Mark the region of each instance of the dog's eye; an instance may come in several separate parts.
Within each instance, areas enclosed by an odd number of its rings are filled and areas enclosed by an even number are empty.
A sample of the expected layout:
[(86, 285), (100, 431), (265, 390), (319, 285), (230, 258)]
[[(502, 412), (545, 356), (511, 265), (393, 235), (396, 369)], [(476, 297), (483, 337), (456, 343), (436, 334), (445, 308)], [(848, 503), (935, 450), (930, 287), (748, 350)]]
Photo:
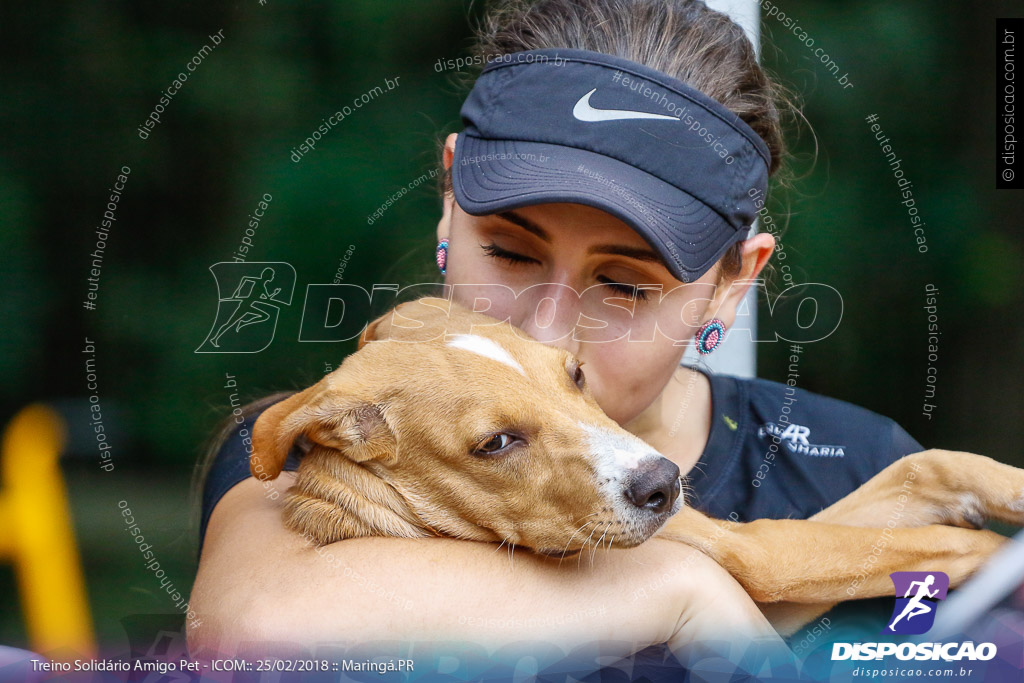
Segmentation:
[(496, 433), (476, 447), (473, 452), (479, 455), (493, 455), (503, 451), (520, 440), (516, 437), (506, 433)]
[(583, 363), (573, 358), (567, 368), (570, 377), (576, 386), (581, 390), (585, 387), (585, 376), (582, 367)]

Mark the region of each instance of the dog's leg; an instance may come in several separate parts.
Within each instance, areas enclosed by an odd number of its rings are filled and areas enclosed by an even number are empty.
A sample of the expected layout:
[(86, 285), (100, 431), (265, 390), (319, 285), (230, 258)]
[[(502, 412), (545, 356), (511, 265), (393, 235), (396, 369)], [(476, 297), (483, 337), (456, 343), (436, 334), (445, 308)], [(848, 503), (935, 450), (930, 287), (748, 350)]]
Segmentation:
[(853, 597), (864, 598), (891, 594), (892, 588), (889, 574), (894, 571), (922, 571), (940, 569), (949, 574), (952, 586), (973, 573), (1006, 539), (999, 534), (938, 525), (908, 529), (875, 529), (837, 525), (805, 520), (759, 520), (745, 524), (713, 520), (690, 508), (685, 508), (670, 520), (658, 535), (688, 544), (705, 552), (730, 572), (755, 601), (763, 603), (796, 602), (819, 606)]
[[(891, 529), (941, 524), (978, 528), (989, 518), (1024, 525), (1024, 471), (976, 454), (938, 450), (909, 455), (892, 464), (849, 495), (810, 518), (814, 521), (851, 526), (885, 528)], [(762, 611), (780, 633), (787, 635), (829, 610), (835, 602), (816, 605), (782, 603), (762, 605)], [(950, 587), (956, 587), (964, 577), (950, 575)], [(874, 597), (856, 590), (848, 599)], [(943, 566), (936, 564), (928, 569), (945, 571)]]
[(860, 487), (836, 503), (813, 516), (811, 520), (854, 526), (887, 527), (911, 527), (942, 523), (978, 529), (988, 518), (1024, 526), (1024, 470), (1001, 463), (987, 457), (970, 453), (939, 450), (930, 450), (907, 456), (893, 463)]

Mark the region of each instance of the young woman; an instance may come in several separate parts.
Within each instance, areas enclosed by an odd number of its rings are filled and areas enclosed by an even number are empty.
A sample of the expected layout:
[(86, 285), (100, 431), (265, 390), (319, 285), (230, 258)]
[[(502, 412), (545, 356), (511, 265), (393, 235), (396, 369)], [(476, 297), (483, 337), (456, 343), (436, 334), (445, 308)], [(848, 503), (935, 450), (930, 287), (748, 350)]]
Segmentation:
[[(489, 61), (461, 110), (466, 129), (447, 138), (443, 153), (446, 182), (437, 230), (439, 264), (453, 296), (466, 304), (487, 297), (491, 316), (510, 320), (540, 341), (568, 348), (582, 360), (595, 397), (610, 417), (657, 448), (689, 475), (688, 503), (721, 518), (808, 517), (844, 496), (895, 459), (922, 448), (896, 424), (863, 409), (774, 382), (711, 375), (680, 364), (686, 341), (709, 353), (731, 323), (750, 280), (757, 277), (771, 257), (775, 240), (764, 232), (745, 240), (770, 176), (778, 171), (784, 153), (775, 86), (757, 64), (752, 46), (738, 26), (702, 3), (684, 0), (543, 0), (500, 4), (489, 13), (474, 49)], [(592, 561), (559, 563), (523, 553), (510, 558), (490, 545), (450, 540), (352, 539), (332, 545), (330, 562), (282, 525), (281, 508), (249, 474), (247, 453), (237, 430), (222, 446), (205, 485), (201, 562), (191, 603), (203, 622), (189, 634), (193, 642), (221, 646), (242, 640), (463, 640), (482, 644), (542, 638), (564, 643), (607, 640), (678, 645), (724, 632), (739, 639), (771, 635), (767, 623), (731, 577), (697, 552), (655, 539), (634, 550), (596, 553)], [(286, 471), (275, 485), (283, 492), (294, 478)], [(585, 323), (596, 318), (607, 325), (598, 331)], [(618, 309), (602, 300), (619, 296)]]

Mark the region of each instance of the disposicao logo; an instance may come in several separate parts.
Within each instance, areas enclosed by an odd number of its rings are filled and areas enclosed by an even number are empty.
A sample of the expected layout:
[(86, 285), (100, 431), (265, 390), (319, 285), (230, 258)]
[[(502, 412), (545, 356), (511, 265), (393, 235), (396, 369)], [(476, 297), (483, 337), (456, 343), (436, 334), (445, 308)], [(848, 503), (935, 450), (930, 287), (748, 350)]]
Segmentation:
[(944, 572), (895, 572), (890, 575), (896, 589), (896, 603), (889, 623), (883, 633), (892, 634), (916, 635), (925, 633), (933, 626), (938, 601), (946, 598), (949, 585), (949, 578)]
[[(949, 576), (942, 572), (895, 572), (890, 575), (895, 587), (896, 603), (887, 626), (881, 633), (891, 635), (918, 635), (926, 633), (933, 625), (938, 602), (946, 598), (949, 585)], [(969, 641), (940, 643), (933, 642), (833, 643), (831, 660), (879, 660), (890, 655), (902, 660), (986, 661), (995, 657), (998, 648), (992, 643), (976, 644)]]
[(218, 291), (218, 305), (214, 322), (205, 340), (194, 352), (199, 353), (256, 353), (268, 347), (274, 337), (281, 307), (290, 305), (296, 282), (296, 272), (290, 264), (282, 262), (219, 262), (209, 268), (215, 279)]

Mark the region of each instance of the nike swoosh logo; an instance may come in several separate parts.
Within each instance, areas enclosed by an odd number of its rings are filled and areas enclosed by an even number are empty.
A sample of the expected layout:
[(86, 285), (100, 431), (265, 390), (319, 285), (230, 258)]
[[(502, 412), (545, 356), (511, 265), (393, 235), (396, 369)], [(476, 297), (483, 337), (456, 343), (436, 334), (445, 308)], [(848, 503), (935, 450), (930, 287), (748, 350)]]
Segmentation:
[(596, 87), (580, 98), (576, 103), (573, 109), (573, 116), (580, 121), (593, 122), (632, 119), (655, 119), (679, 121), (678, 117), (637, 111), (613, 109), (596, 109), (590, 103), (590, 98), (595, 91)]

